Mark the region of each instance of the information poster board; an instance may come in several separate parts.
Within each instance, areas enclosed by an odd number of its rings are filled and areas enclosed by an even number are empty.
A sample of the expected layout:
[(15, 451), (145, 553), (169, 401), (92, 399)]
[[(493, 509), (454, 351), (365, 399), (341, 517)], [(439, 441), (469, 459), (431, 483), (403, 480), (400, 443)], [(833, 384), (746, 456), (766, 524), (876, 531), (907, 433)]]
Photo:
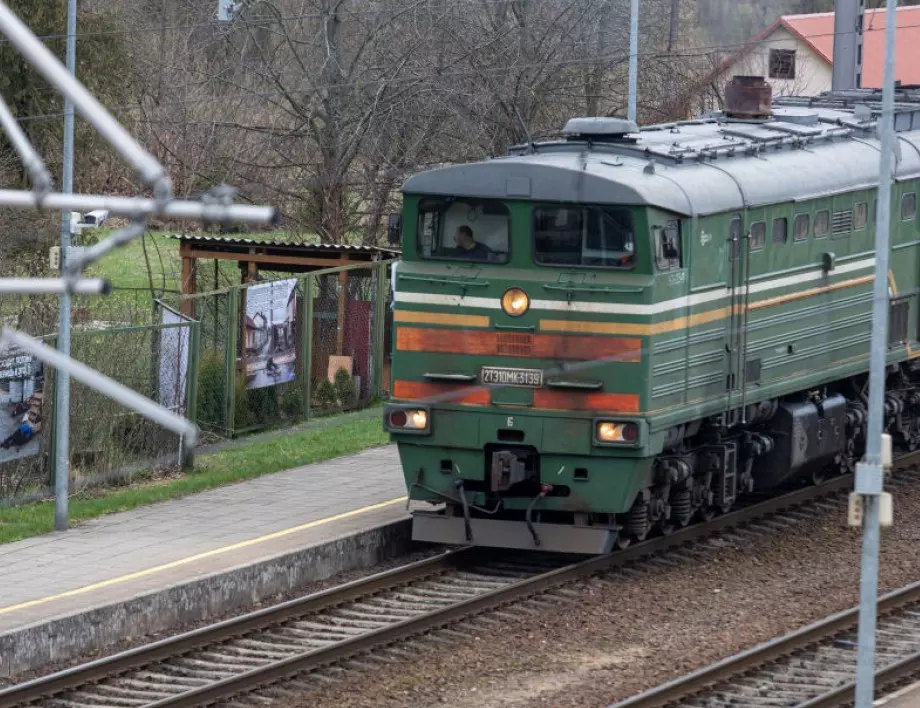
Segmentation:
[(246, 388), (253, 389), (277, 385), (294, 380), (297, 346), (295, 334), (296, 306), (296, 278), (258, 284), (247, 288), (245, 323)]
[(42, 402), (44, 394), (44, 371), (42, 363), (32, 355), (11, 344), (0, 344), (0, 464), (38, 454), (42, 424)]
[[(185, 415), (188, 368), (189, 362), (189, 342), (190, 326), (163, 328), (160, 334), (160, 344), (159, 401), (161, 405), (180, 414)], [(187, 318), (164, 306), (161, 310), (161, 324), (166, 325), (188, 322)]]

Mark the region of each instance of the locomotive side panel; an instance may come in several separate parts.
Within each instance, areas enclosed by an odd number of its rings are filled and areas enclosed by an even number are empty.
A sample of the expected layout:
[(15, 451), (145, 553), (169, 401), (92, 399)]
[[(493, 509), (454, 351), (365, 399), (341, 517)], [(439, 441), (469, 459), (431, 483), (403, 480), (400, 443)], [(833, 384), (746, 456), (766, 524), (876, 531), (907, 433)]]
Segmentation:
[[(645, 130), (635, 139), (622, 134), (528, 147), (512, 158), (432, 171), (406, 183), (404, 259), (395, 282), (393, 396), (384, 420), (398, 443), (410, 498), (446, 504), (445, 511), (416, 516), (417, 539), (596, 552), (731, 506), (743, 493), (846, 470), (860, 453), (865, 420), (863, 400), (870, 342), (877, 156), (870, 120), (852, 121), (852, 109), (835, 104), (812, 115), (783, 114), (758, 123), (709, 119)], [(920, 136), (901, 133), (904, 145), (893, 197), (890, 352), (893, 371), (887, 424), (901, 445), (920, 445), (920, 403), (910, 362), (920, 351), (920, 231), (916, 217)], [(450, 230), (468, 225), (492, 251), (482, 262), (441, 249)], [(440, 221), (427, 204), (438, 204), (448, 217)]]

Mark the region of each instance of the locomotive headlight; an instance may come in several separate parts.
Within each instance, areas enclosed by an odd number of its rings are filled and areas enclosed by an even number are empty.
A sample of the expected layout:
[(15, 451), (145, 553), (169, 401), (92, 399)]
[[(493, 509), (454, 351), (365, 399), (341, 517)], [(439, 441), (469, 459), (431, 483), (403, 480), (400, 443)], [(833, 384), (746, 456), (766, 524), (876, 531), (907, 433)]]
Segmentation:
[(429, 412), (421, 408), (410, 408), (394, 407), (385, 411), (384, 417), (385, 427), (389, 430), (395, 432), (428, 433), (429, 429)]
[(622, 423), (606, 421), (597, 423), (596, 432), (598, 441), (612, 443), (634, 443), (638, 438), (638, 426), (634, 423)]
[(416, 429), (425, 429), (427, 426), (428, 417), (426, 411), (422, 410), (410, 411), (408, 419), (409, 424)]
[(502, 296), (502, 308), (506, 314), (516, 317), (525, 314), (529, 307), (529, 297), (521, 288), (511, 288)]

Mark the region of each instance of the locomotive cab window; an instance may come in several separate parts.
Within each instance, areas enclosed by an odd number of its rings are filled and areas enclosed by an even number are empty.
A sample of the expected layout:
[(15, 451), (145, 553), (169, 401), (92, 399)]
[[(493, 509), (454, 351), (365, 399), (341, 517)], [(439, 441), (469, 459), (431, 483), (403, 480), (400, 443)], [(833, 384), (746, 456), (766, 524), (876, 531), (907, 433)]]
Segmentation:
[(624, 269), (632, 269), (635, 264), (635, 243), (632, 213), (628, 208), (573, 206), (539, 206), (534, 209), (533, 218), (534, 260), (540, 265), (598, 267)]
[(674, 220), (669, 222), (664, 226), (653, 226), (656, 262), (658, 269), (663, 271), (681, 268), (680, 221)]
[(730, 224), (729, 242), (730, 244), (730, 254), (731, 260), (735, 260), (738, 258), (740, 251), (740, 242), (742, 234), (742, 221), (740, 216), (734, 216)]
[(506, 206), (498, 201), (463, 198), (424, 199), (419, 206), (418, 231), (418, 251), (422, 258), (460, 260), (487, 263), (507, 263), (509, 254), (510, 234), (510, 215)]

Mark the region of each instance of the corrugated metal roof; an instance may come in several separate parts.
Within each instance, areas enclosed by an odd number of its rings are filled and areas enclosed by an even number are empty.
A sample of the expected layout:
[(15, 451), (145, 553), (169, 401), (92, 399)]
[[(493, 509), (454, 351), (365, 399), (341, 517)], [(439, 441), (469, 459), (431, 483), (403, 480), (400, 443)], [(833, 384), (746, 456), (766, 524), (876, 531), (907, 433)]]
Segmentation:
[(214, 236), (199, 234), (170, 234), (169, 238), (190, 242), (235, 245), (296, 248), (348, 252), (377, 253), (389, 253), (397, 255), (402, 251), (395, 248), (389, 247), (343, 244), (313, 243), (305, 241), (295, 241), (260, 239), (252, 239), (227, 236)]

